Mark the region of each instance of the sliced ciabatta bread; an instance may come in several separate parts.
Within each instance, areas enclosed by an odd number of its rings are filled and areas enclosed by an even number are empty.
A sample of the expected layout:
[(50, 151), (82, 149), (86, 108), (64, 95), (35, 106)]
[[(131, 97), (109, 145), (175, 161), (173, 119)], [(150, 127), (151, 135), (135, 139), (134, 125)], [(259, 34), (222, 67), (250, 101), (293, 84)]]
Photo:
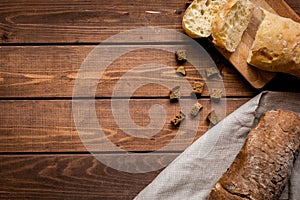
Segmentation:
[(182, 26), (184, 30), (190, 37), (194, 38), (198, 38), (207, 37), (211, 35), (212, 22), (217, 12), (220, 8), (228, 0), (194, 0), (191, 5), (187, 8), (184, 14), (182, 22)]
[(260, 69), (268, 71), (288, 73), (296, 76), (300, 78), (300, 24), (290, 19), (279, 16), (271, 13), (265, 10), (263, 10), (264, 17), (258, 29), (247, 60), (248, 63)]
[(248, 26), (254, 9), (254, 5), (250, 1), (246, 0), (228, 0), (228, 2), (223, 5), (222, 9), (219, 10), (216, 15), (212, 22), (212, 29), (213, 43), (217, 46), (224, 48), (230, 52), (234, 52), (241, 40), (244, 32)]

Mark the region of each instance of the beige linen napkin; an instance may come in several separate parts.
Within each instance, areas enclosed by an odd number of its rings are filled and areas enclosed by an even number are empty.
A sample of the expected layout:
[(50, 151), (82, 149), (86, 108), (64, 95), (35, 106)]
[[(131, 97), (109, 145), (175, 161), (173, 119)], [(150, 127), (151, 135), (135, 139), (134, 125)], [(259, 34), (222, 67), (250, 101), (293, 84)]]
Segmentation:
[[(181, 154), (158, 175), (154, 181), (150, 184), (136, 196), (135, 200), (148, 199), (176, 200), (191, 199), (198, 199), (196, 200), (206, 199), (211, 189), (215, 183), (222, 175), (230, 165), (242, 146), (249, 132), (261, 114), (268, 110), (277, 109), (281, 109), (290, 110), (300, 114), (300, 93), (267, 92), (263, 92), (242, 106), (227, 117), (218, 124), (208, 131), (199, 139), (190, 146)], [(296, 159), (292, 175), (290, 180), (280, 199), (300, 200), (300, 159)], [(211, 139), (218, 137), (217, 143)], [(207, 149), (213, 149), (208, 152)]]

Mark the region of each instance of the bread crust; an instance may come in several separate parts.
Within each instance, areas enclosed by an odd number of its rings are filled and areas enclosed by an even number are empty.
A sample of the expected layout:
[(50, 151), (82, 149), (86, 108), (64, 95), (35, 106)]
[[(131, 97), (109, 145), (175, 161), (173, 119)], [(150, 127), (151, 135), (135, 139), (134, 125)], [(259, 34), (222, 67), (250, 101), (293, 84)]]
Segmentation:
[(279, 198), (287, 183), (291, 173), (294, 161), (299, 151), (300, 143), (300, 116), (290, 111), (280, 110), (276, 111), (268, 111), (261, 117), (257, 125), (250, 132), (242, 148), (229, 168), (218, 181), (212, 189), (208, 199), (210, 200), (227, 199), (225, 200), (235, 199), (240, 200), (244, 199), (267, 200), (274, 200)]
[(268, 71), (276, 72), (280, 72), (287, 73), (300, 77), (300, 24), (290, 19), (278, 16), (267, 11), (263, 10), (264, 18), (260, 25), (250, 51), (247, 61), (250, 64), (260, 69)]

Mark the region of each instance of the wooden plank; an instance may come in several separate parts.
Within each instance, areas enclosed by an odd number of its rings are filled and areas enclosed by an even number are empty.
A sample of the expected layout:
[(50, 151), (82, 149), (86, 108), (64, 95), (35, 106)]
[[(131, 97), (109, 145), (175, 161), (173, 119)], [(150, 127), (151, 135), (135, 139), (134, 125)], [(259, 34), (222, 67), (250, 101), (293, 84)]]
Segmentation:
[(278, 3), (278, 1), (273, 0), (269, 0), (271, 1), (268, 1), (268, 4), (275, 9), (278, 14), (284, 17), (289, 17), (294, 20), (297, 21), (299, 21), (300, 11), (300, 3), (299, 1), (291, 0), (279, 0), (282, 1), (284, 3), (286, 3), (292, 10), (293, 8), (294, 14), (292, 11), (292, 13), (285, 9), (287, 7), (283, 6), (282, 7), (274, 5)]
[[(108, 167), (103, 164), (90, 155), (15, 155), (3, 156), (0, 156), (0, 195), (1, 199), (90, 199), (131, 199), (135, 196), (157, 176), (160, 170), (156, 170), (152, 172), (144, 173), (128, 173), (116, 170)], [(162, 159), (170, 155), (161, 155)], [(149, 161), (144, 159), (141, 163)], [(140, 165), (137, 161), (134, 165)]]
[[(73, 88), (78, 71), (85, 58), (97, 46), (17, 46), (11, 47), (7, 46), (5, 47), (0, 47), (0, 98), (35, 97), (72, 97)], [(117, 83), (124, 74), (131, 70), (144, 64), (148, 64), (155, 63), (164, 65), (174, 69), (178, 66), (172, 53), (155, 49), (143, 49), (130, 52), (120, 57), (107, 68), (104, 73), (99, 82), (96, 97), (111, 97), (113, 91)], [(225, 61), (216, 50), (208, 50), (220, 68), (223, 81), (227, 96), (252, 96), (254, 91), (230, 64)], [(132, 96), (147, 97), (166, 97), (170, 91), (165, 87), (159, 87), (158, 84), (140, 87)], [(195, 80), (204, 80), (212, 83), (216, 80), (207, 80), (205, 75), (202, 77), (192, 65), (186, 63), (187, 71), (187, 76), (185, 77), (192, 85)], [(136, 75), (128, 80), (133, 86), (142, 79), (146, 78), (141, 75)], [(145, 67), (145, 72), (150, 73), (158, 73), (162, 68), (158, 66), (157, 68), (153, 68)], [(114, 51), (120, 48), (128, 48), (128, 45), (112, 46), (103, 46)], [(167, 76), (163, 81), (170, 82), (174, 82), (175, 73), (171, 76)], [(209, 91), (205, 88), (203, 95), (208, 97)], [(202, 42), (207, 49), (211, 48), (208, 43)], [(155, 80), (151, 80), (155, 82), (161, 83), (161, 81)], [(106, 61), (112, 58), (107, 58)]]
[[(0, 43), (59, 43), (100, 42), (122, 31), (143, 27), (159, 27), (182, 31), (181, 26), (182, 15), (185, 8), (185, 3), (181, 0), (160, 1), (156, 0), (148, 1), (146, 5), (143, 0), (130, 0), (121, 2), (117, 0), (107, 1), (102, 1), (92, 0), (88, 1), (78, 0), (80, 1), (65, 0), (57, 2), (56, 1), (32, 0), (28, 1), (12, 0), (1, 0), (0, 17)], [(299, 1), (287, 0), (290, 6), (299, 13)], [(281, 5), (281, 1), (267, 0), (279, 8)]]
[[(66, 100), (2, 100), (0, 103), (0, 152), (85, 152), (86, 149), (79, 137), (78, 131), (75, 126), (72, 111), (72, 101)], [(210, 124), (206, 121), (206, 117), (212, 108), (210, 100), (206, 98), (198, 100), (204, 107), (199, 116), (199, 119), (191, 119), (188, 115), (185, 123), (195, 120), (199, 120), (199, 126), (196, 136), (187, 134), (192, 131), (190, 127), (179, 133), (177, 129), (170, 124), (170, 120), (180, 111), (180, 107), (178, 103), (170, 103), (168, 99), (131, 99), (129, 105), (129, 111), (133, 122), (142, 127), (147, 126), (150, 122), (150, 117), (155, 118), (148, 113), (151, 106), (158, 104), (164, 107), (166, 114), (166, 118), (157, 134), (152, 137), (146, 138), (134, 137), (124, 132), (132, 131), (131, 127), (127, 128), (119, 127), (112, 112), (111, 100), (97, 100), (95, 105), (100, 126), (106, 135), (99, 138), (95, 136), (90, 138), (89, 143), (90, 150), (95, 151), (114, 151), (114, 149), (105, 146), (107, 138), (115, 145), (124, 151), (155, 151), (167, 145), (178, 134), (185, 134), (180, 141), (176, 140), (175, 146), (171, 150), (182, 150), (195, 139), (199, 138), (203, 134), (208, 130)], [(226, 104), (226, 114), (228, 115), (250, 99), (247, 98), (228, 98)], [(88, 137), (94, 129), (92, 127), (80, 133), (82, 136)], [(82, 112), (87, 111), (89, 108), (84, 108)], [(89, 123), (90, 119), (86, 119), (85, 123)], [(222, 107), (214, 107), (218, 109), (222, 109)], [(134, 131), (139, 129), (132, 129)]]
[(57, 2), (49, 0), (47, 1), (42, 0), (26, 1), (21, 1), (17, 0), (9, 1), (1, 0), (0, 17), (0, 38), (1, 43), (56, 43), (100, 42), (111, 36), (123, 31), (131, 29), (150, 26), (155, 27), (159, 27), (178, 30), (181, 29), (181, 23), (182, 13), (185, 7), (184, 1), (178, 0), (171, 0), (167, 2), (156, 0), (148, 1), (146, 5), (143, 0), (130, 0), (121, 2), (117, 0), (107, 1), (102, 1), (92, 0), (88, 1), (80, 0), (79, 1), (65, 0)]
[(300, 16), (300, 2), (299, 1), (289, 0), (285, 0), (286, 3)]

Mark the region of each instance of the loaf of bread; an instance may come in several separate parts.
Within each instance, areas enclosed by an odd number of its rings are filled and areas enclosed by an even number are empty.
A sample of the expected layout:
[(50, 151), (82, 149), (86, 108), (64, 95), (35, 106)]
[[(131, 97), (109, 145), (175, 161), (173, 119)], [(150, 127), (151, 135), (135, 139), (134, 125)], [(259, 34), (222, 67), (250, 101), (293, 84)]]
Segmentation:
[(300, 24), (290, 19), (278, 16), (267, 11), (263, 9), (263, 15), (264, 17), (258, 29), (247, 60), (248, 63), (260, 69), (268, 71), (276, 72), (280, 72), (287, 73), (300, 77)]
[(217, 46), (224, 48), (230, 52), (234, 52), (241, 40), (244, 32), (248, 26), (254, 9), (254, 5), (250, 1), (246, 0), (228, 0), (218, 12), (212, 22), (212, 29), (213, 43)]
[(207, 37), (211, 35), (212, 23), (213, 19), (214, 19), (217, 12), (220, 8), (227, 0), (194, 0), (192, 3), (186, 10), (183, 17), (182, 24), (183, 29), (190, 37), (194, 38), (198, 38)]
[(242, 148), (229, 168), (218, 181), (212, 189), (208, 199), (211, 200), (240, 200), (244, 199), (267, 200), (274, 200), (279, 198), (287, 183), (292, 171), (293, 165), (299, 151), (300, 141), (300, 116), (290, 111), (279, 110), (277, 111), (268, 111), (261, 117), (257, 125), (250, 132)]

